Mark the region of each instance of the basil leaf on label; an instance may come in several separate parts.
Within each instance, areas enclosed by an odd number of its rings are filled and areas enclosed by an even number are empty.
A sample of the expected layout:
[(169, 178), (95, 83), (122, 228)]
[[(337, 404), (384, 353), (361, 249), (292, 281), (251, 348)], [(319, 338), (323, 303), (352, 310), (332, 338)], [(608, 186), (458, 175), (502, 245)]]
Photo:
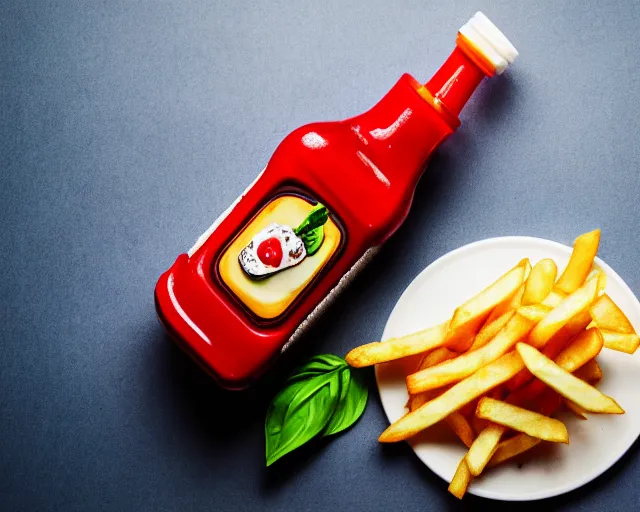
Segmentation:
[(265, 426), (267, 466), (314, 437), (322, 431), (332, 416), (339, 399), (340, 391), (339, 372), (331, 372), (315, 376), (307, 380), (300, 380), (288, 387), (275, 398), (269, 409)]
[(302, 237), (302, 236), (323, 225), (327, 222), (329, 213), (326, 207), (322, 203), (317, 203), (311, 210), (303, 222), (294, 229), (294, 233), (298, 236)]
[(330, 421), (324, 431), (322, 436), (327, 436), (345, 430), (356, 422), (362, 414), (366, 406), (368, 397), (368, 390), (361, 381), (352, 374), (350, 369), (346, 369), (341, 372), (341, 391), (340, 400), (336, 408)]
[(302, 239), (308, 256), (313, 255), (321, 246), (324, 239), (324, 225), (328, 219), (329, 213), (326, 207), (322, 203), (317, 203), (311, 210), (303, 222), (294, 229), (294, 233)]
[(267, 466), (319, 434), (326, 436), (342, 431), (352, 425), (362, 413), (366, 405), (368, 393), (360, 381), (352, 378), (351, 368), (342, 358), (329, 354), (315, 356), (286, 381), (286, 386), (273, 400), (268, 410), (265, 423), (266, 457)]
[(301, 236), (301, 237), (306, 249), (307, 255), (310, 256), (317, 252), (321, 246), (324, 239), (324, 226), (320, 226), (305, 234)]

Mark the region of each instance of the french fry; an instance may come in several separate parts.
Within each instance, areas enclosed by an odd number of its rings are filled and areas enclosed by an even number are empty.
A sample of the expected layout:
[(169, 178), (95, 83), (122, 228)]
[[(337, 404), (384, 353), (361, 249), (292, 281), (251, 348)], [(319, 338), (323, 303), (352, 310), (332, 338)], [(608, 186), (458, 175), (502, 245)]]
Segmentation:
[[(428, 353), (424, 356), (418, 366), (416, 372), (438, 364), (449, 359), (455, 358), (458, 354), (445, 347), (439, 347)], [(438, 396), (443, 393), (445, 389), (439, 390), (432, 390), (417, 394), (414, 395), (410, 394), (406, 407), (411, 411), (415, 410), (425, 403)]]
[(463, 457), (457, 468), (449, 486), (448, 491), (459, 499), (462, 499), (472, 479), (472, 476), (468, 468), (464, 457)]
[(572, 373), (576, 371), (598, 355), (602, 349), (603, 345), (603, 341), (600, 331), (596, 328), (591, 328), (579, 334), (566, 349), (559, 353), (555, 359), (555, 363), (567, 372)]
[(586, 411), (581, 407), (576, 404), (570, 400), (564, 399), (564, 404), (568, 410), (569, 410), (575, 414), (579, 419), (583, 420), (587, 420)]
[(407, 388), (411, 394), (441, 387), (448, 384), (462, 380), (489, 363), (497, 359), (511, 349), (515, 344), (526, 336), (533, 327), (533, 322), (521, 316), (516, 314), (509, 321), (501, 331), (488, 343), (483, 347), (471, 352), (466, 353), (456, 358), (407, 376)]
[(566, 294), (558, 290), (552, 290), (542, 302), (543, 305), (548, 306), (553, 308), (557, 306), (566, 298)]
[(458, 352), (464, 352), (470, 347), (477, 331), (495, 307), (510, 297), (521, 287), (530, 269), (529, 259), (525, 259), (491, 285), (456, 309), (452, 317), (445, 341), (446, 346)]
[[(573, 373), (598, 355), (602, 349), (603, 345), (602, 336), (597, 328), (591, 328), (577, 336), (569, 344), (555, 359), (557, 365), (568, 372)], [(509, 401), (513, 403), (522, 404), (535, 400), (546, 388), (545, 382), (535, 379), (524, 387), (514, 392)]]
[(496, 449), (501, 438), (507, 430), (505, 426), (492, 423), (488, 423), (486, 427), (481, 430), (466, 454), (467, 464), (472, 475), (479, 476), (491, 458)]
[(588, 411), (613, 414), (621, 414), (625, 411), (616, 403), (614, 399), (603, 394), (598, 390), (565, 370), (531, 346), (523, 343), (517, 343), (516, 348), (528, 369), (538, 378), (565, 398), (571, 400)]
[(558, 280), (556, 287), (563, 292), (568, 294), (572, 293), (580, 287), (584, 282), (592, 268), (593, 262), (598, 250), (600, 238), (600, 229), (595, 230), (581, 235), (574, 242), (573, 250), (566, 268)]
[(589, 310), (592, 317), (595, 323), (601, 330), (624, 334), (635, 334), (635, 330), (626, 316), (608, 295), (604, 294), (596, 300)]
[(560, 421), (532, 411), (527, 410), (511, 404), (486, 397), (480, 401), (476, 410), (476, 415), (481, 418), (526, 434), (548, 441), (555, 442), (568, 443), (569, 439), (568, 432), (565, 425)]
[(439, 347), (430, 352), (423, 357), (421, 361), (416, 370), (419, 371), (429, 367), (434, 366), (452, 358), (456, 357), (458, 354), (445, 347)]
[[(555, 360), (559, 354), (573, 337), (584, 329), (589, 322), (590, 318), (589, 312), (585, 310), (577, 316), (573, 318), (546, 343), (542, 351), (543, 354), (551, 359)], [(523, 386), (532, 380), (533, 376), (529, 370), (525, 368), (506, 384), (507, 387), (511, 392)]]
[(536, 348), (540, 348), (568, 322), (572, 318), (588, 308), (595, 299), (598, 287), (598, 278), (594, 277), (585, 283), (585, 285), (579, 288), (566, 298), (536, 325), (529, 335), (529, 343)]
[[(557, 363), (563, 368), (571, 372), (576, 370), (590, 361), (599, 353), (603, 345), (602, 338), (595, 328), (578, 335), (556, 358)], [(545, 383), (536, 379), (525, 387), (512, 393), (507, 399), (508, 403), (516, 405), (531, 403), (535, 400), (539, 400), (538, 412), (550, 417), (561, 404), (561, 399), (555, 391), (547, 387)], [(468, 461), (470, 469), (475, 476), (479, 475), (491, 457), (496, 446), (507, 429), (501, 425), (492, 424), (491, 431), (483, 435), (483, 431), (478, 431), (478, 436), (469, 450), (470, 457)], [(583, 329), (589, 318), (583, 318), (574, 325), (581, 325)], [(522, 370), (514, 378), (522, 374)], [(571, 330), (568, 335), (572, 334)], [(564, 326), (568, 328), (572, 326)]]
[(520, 433), (511, 438), (499, 443), (488, 464), (487, 467), (493, 467), (501, 463), (525, 452), (536, 446), (542, 442), (542, 440), (523, 433)]
[(450, 389), (438, 397), (425, 404), (416, 410), (404, 416), (389, 426), (379, 437), (379, 442), (395, 442), (405, 440), (422, 430), (438, 422), (467, 403), (480, 396), (511, 378), (524, 367), (521, 357), (513, 351), (504, 355), (480, 369), (472, 375), (457, 383)]
[(476, 436), (471, 426), (466, 418), (458, 411), (454, 411), (445, 418), (446, 423), (467, 447), (471, 446)]
[(636, 333), (631, 334), (612, 332), (602, 330), (602, 334), (604, 341), (604, 346), (609, 349), (632, 354), (637, 350), (640, 345), (640, 339)]
[(607, 275), (602, 271), (598, 269), (594, 269), (587, 278), (587, 281), (592, 277), (597, 274), (598, 276), (598, 287), (597, 296), (599, 297), (603, 294), (607, 284), (608, 280)]
[(352, 350), (345, 356), (345, 360), (352, 366), (358, 368), (398, 359), (408, 356), (418, 354), (442, 346), (449, 326), (449, 322), (445, 322), (437, 326), (408, 335), (397, 338), (393, 338), (383, 342), (375, 342), (360, 346)]
[(530, 320), (535, 323), (539, 322), (553, 310), (552, 307), (541, 304), (533, 304), (535, 305), (522, 306), (517, 310), (518, 314)]
[(593, 385), (598, 382), (602, 379), (602, 371), (596, 359), (594, 358), (586, 363), (574, 373), (577, 377)]
[(553, 260), (547, 258), (539, 261), (533, 268), (526, 282), (524, 293), (522, 299), (522, 306), (541, 303), (553, 289), (557, 274), (557, 265)]
[(469, 351), (474, 351), (484, 346), (495, 337), (498, 333), (507, 323), (515, 313), (515, 310), (510, 310), (500, 316), (491, 322), (483, 326), (475, 337)]
[(436, 398), (441, 395), (451, 387), (447, 386), (442, 388), (425, 391), (414, 395), (410, 395), (406, 407), (412, 412), (416, 410), (426, 403)]
[(522, 284), (515, 294), (505, 300), (496, 306), (491, 312), (487, 319), (483, 325), (483, 328), (494, 321), (498, 318), (504, 314), (508, 312), (517, 310), (521, 305), (522, 297), (524, 293), (525, 285), (526, 284)]

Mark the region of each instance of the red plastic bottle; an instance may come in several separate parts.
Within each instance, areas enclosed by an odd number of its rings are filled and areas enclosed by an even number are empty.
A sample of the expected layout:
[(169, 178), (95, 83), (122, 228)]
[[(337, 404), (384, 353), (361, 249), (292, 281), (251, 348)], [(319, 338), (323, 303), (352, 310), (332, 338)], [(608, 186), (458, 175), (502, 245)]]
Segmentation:
[[(458, 113), (484, 77), (500, 73), (518, 56), (514, 47), (484, 15), (478, 12), (458, 33), (455, 49), (440, 69), (425, 86), (406, 73), (377, 105), (365, 113), (344, 121), (309, 124), (294, 131), (282, 141), (262, 174), (198, 241), (188, 254), (181, 254), (170, 269), (161, 276), (154, 291), (159, 318), (175, 340), (226, 388), (244, 388), (267, 368), (270, 362), (302, 333), (402, 223), (408, 214), (417, 182), (432, 151), (459, 126)], [(297, 232), (318, 202), (326, 207), (330, 216), (322, 218), (320, 246)]]

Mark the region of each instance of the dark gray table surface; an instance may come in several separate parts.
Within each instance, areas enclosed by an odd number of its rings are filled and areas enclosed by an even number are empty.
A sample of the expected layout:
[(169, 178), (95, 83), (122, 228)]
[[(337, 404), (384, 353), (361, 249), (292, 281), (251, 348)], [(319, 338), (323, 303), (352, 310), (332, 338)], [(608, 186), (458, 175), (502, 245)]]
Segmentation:
[[(446, 493), (446, 484), (423, 466), (406, 445), (380, 446), (375, 440), (387, 423), (368, 372), (373, 397), (361, 421), (346, 434), (302, 448), (267, 471), (264, 466), (263, 420), (266, 407), (287, 372), (314, 352), (343, 354), (356, 344), (377, 339), (398, 296), (420, 270), (448, 251), (475, 240), (502, 235), (534, 235), (570, 244), (576, 235), (599, 226), (603, 231), (600, 255), (640, 294), (638, 255), (640, 244), (639, 168), (640, 4), (608, 1), (322, 1), (16, 1), (0, 1), (0, 252), (0, 507), (4, 510), (212, 510), (217, 511), (468, 510), (487, 505), (500, 512), (513, 507), (467, 496), (462, 505)], [(368, 109), (406, 70), (425, 81), (451, 51), (457, 28), (480, 8), (512, 39), (522, 55), (504, 77), (485, 83), (463, 113), (463, 126), (438, 152), (419, 188), (407, 223), (319, 325), (254, 390), (236, 394), (221, 391), (168, 341), (155, 316), (152, 290), (159, 275), (252, 180), (284, 135), (309, 121), (345, 118)], [(541, 503), (518, 506), (523, 510), (632, 510), (640, 500), (638, 444), (612, 469), (580, 490)]]

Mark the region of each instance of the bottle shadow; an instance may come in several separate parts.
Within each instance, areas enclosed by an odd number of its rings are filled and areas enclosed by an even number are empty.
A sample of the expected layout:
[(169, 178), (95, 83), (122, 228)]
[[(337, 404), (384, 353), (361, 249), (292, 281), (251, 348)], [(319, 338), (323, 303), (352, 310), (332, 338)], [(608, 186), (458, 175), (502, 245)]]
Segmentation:
[(253, 385), (244, 390), (228, 390), (223, 388), (194, 362), (164, 331), (155, 347), (157, 355), (164, 370), (161, 377), (167, 381), (162, 383), (166, 390), (180, 405), (179, 409), (186, 422), (199, 431), (205, 438), (209, 437), (217, 443), (223, 440), (243, 435), (247, 430), (253, 430), (256, 424), (264, 421), (265, 414), (271, 400), (298, 362), (304, 360), (304, 356), (298, 355), (297, 361), (293, 354), (287, 354), (279, 359), (270, 370)]

